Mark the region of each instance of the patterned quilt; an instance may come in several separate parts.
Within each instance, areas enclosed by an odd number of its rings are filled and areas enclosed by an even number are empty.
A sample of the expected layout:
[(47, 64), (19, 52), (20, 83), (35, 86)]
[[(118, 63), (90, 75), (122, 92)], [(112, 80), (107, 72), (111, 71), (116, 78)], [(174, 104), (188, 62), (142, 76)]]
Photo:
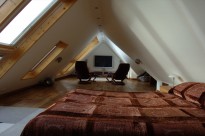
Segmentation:
[(67, 95), (55, 103), (45, 111), (40, 114), (29, 122), (24, 129), (21, 136), (163, 136), (205, 136), (205, 110), (196, 104), (188, 101), (183, 98), (173, 94), (168, 94), (157, 92), (122, 92), (102, 91), (98, 91), (81, 89), (77, 89), (65, 94)]

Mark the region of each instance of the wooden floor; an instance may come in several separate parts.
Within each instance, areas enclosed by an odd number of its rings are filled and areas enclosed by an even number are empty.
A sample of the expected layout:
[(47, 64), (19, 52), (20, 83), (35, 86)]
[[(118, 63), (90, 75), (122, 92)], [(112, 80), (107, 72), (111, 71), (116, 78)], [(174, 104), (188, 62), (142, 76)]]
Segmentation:
[(83, 89), (102, 90), (110, 90), (120, 92), (127, 92), (148, 91), (155, 91), (155, 87), (150, 85), (149, 83), (141, 82), (140, 82), (136, 80), (125, 79), (124, 81), (125, 85), (115, 85), (111, 83), (106, 81), (106, 79), (96, 78), (96, 82), (92, 82), (89, 84), (79, 84), (77, 79), (75, 78), (67, 78), (65, 79), (56, 81), (53, 86), (48, 87), (38, 86), (29, 89), (25, 89), (14, 93), (11, 93), (7, 95), (0, 96), (0, 106), (11, 106), (28, 107), (32, 107), (45, 108), (49, 106), (62, 97), (68, 92), (74, 89), (79, 88)]

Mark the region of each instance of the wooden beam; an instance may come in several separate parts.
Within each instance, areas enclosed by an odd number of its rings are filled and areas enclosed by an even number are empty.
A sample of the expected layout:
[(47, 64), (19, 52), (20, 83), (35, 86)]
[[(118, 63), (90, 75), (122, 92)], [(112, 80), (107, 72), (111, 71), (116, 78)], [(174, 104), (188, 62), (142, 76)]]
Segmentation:
[(16, 1), (10, 0), (6, 0), (0, 8), (0, 31), (2, 31), (11, 21), (26, 5), (31, 1), (29, 0), (14, 0)]
[(81, 52), (74, 58), (72, 59), (64, 69), (57, 74), (57, 76), (61, 76), (66, 74), (71, 71), (74, 67), (76, 61), (81, 60), (87, 55), (98, 45), (99, 41), (97, 37), (95, 37)]
[(13, 53), (16, 49), (15, 47), (11, 46), (1, 46), (0, 44), (0, 55), (4, 55)]
[(0, 9), (0, 24), (2, 24), (2, 23), (14, 10), (18, 8), (18, 6), (24, 1), (22, 0), (15, 0), (15, 2), (10, 1), (12, 0), (7, 0), (6, 2), (5, 0), (5, 4), (4, 2)]
[(68, 0), (65, 2), (59, 2), (45, 15), (44, 15), (42, 19), (38, 21), (36, 25), (26, 34), (20, 42), (18, 42), (16, 46), (18, 47), (16, 51), (16, 52), (11, 55), (8, 56), (5, 60), (0, 62), (0, 78), (2, 78), (9, 70), (28, 50), (29, 49), (42, 37), (44, 33), (48, 31), (50, 27), (52, 27), (61, 17), (63, 15), (69, 10), (76, 1), (77, 0)]

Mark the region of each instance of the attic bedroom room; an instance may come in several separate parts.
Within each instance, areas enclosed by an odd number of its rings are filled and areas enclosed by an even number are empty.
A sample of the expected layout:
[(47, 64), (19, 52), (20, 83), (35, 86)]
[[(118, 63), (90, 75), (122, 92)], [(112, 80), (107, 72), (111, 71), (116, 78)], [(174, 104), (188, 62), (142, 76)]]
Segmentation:
[(205, 136), (205, 64), (202, 60), (205, 56), (205, 0), (199, 0), (82, 0), (0, 0), (0, 136), (115, 136), (166, 136), (170, 135), (183, 136)]

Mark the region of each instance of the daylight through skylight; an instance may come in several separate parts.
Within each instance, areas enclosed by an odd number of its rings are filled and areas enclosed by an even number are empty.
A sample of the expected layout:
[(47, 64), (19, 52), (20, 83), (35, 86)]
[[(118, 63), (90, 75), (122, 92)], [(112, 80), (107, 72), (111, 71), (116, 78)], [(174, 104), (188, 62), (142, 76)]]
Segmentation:
[(40, 17), (43, 13), (45, 13), (47, 9), (53, 5), (58, 0), (31, 0), (31, 2), (15, 17), (5, 28), (0, 34), (0, 42), (1, 44), (10, 45), (12, 44), (20, 38)]

